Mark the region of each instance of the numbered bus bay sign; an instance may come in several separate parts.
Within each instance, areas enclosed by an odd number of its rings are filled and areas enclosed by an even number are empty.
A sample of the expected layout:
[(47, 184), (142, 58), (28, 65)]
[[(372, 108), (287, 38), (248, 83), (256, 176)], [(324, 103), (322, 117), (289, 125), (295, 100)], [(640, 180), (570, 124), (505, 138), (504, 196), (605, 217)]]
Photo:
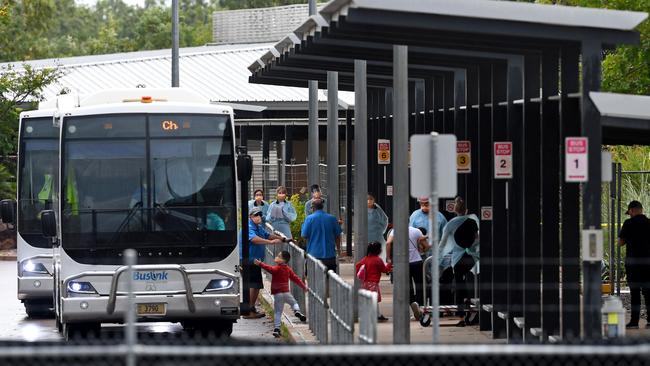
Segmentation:
[(379, 139), (377, 140), (378, 158), (378, 164), (382, 165), (386, 165), (390, 164), (391, 159), (390, 152), (390, 140), (384, 139)]
[(458, 174), (466, 174), (471, 173), (471, 141), (457, 141), (457, 170)]
[(512, 142), (494, 142), (494, 164), (495, 162), (494, 177), (496, 179), (511, 179), (513, 176), (512, 151)]
[(566, 137), (565, 142), (565, 182), (584, 182), (588, 181), (588, 139), (585, 137)]

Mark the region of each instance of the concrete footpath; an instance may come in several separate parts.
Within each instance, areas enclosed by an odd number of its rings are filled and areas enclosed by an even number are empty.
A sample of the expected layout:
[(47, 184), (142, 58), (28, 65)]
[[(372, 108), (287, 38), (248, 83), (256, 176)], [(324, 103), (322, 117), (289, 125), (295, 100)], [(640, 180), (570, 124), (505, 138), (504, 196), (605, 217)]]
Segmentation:
[[(471, 344), (505, 343), (505, 340), (495, 340), (491, 338), (491, 332), (480, 332), (477, 326), (456, 327), (454, 326), (462, 319), (458, 317), (442, 317), (441, 322), (440, 334), (442, 343)], [(390, 320), (378, 324), (378, 339), (380, 344), (391, 344), (393, 340), (393, 307), (392, 300), (393, 286), (388, 276), (384, 275), (380, 284), (382, 296), (382, 301), (380, 305), (380, 312)], [(291, 343), (304, 344), (319, 343), (309, 329), (308, 324), (302, 323), (294, 317), (293, 312), (289, 307), (285, 305), (282, 323), (287, 332), (286, 336)], [(427, 344), (432, 342), (432, 327), (423, 327), (411, 316), (410, 331), (412, 344)], [(352, 284), (354, 274), (353, 263), (342, 263), (339, 270), (341, 277), (346, 281)], [(265, 302), (272, 308), (273, 300), (270, 294), (270, 276), (265, 276), (265, 289), (261, 293), (261, 301)], [(355, 331), (355, 338), (359, 335)], [(266, 314), (272, 318), (272, 314)]]
[(17, 253), (16, 249), (7, 249), (5, 250), (0, 250), (0, 261), (16, 261), (17, 259)]

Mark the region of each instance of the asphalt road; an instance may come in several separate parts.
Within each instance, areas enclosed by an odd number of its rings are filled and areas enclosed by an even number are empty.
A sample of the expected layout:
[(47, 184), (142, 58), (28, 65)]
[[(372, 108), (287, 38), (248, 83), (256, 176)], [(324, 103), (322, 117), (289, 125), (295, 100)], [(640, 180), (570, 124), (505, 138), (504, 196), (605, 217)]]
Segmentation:
[[(0, 341), (7, 340), (42, 341), (62, 340), (61, 334), (57, 331), (54, 319), (31, 319), (27, 318), (23, 305), (17, 298), (16, 263), (12, 261), (0, 261), (0, 315)], [(236, 340), (280, 342), (282, 340), (276, 340), (272, 335), (273, 324), (271, 319), (267, 318), (251, 320), (240, 319), (234, 326), (232, 338)], [(175, 336), (181, 336), (183, 331), (181, 325), (172, 323), (144, 323), (137, 326), (138, 332), (141, 335), (160, 333)], [(102, 328), (102, 335), (110, 335), (123, 330), (121, 325), (104, 324)]]

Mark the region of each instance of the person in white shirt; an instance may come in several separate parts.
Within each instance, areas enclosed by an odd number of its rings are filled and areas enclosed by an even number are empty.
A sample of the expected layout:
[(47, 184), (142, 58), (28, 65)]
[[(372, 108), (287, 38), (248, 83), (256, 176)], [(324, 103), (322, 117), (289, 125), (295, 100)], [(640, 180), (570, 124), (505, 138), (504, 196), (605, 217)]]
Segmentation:
[[(430, 248), (427, 240), (426, 229), (409, 227), (409, 239), (408, 243), (409, 251), (409, 286), (410, 302), (414, 317), (419, 320), (421, 313), (419, 307), (418, 301), (422, 300), (423, 290), (423, 267), (422, 253), (426, 253)], [(393, 252), (394, 230), (391, 230), (388, 236), (387, 243), (387, 257), (388, 263), (393, 263)]]

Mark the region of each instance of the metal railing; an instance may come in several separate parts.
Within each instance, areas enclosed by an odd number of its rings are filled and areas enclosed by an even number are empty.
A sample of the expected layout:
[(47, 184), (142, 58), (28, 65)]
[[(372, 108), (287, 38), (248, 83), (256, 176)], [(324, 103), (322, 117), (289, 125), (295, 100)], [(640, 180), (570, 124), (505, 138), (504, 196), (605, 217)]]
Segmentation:
[(328, 320), (329, 316), (327, 300), (328, 279), (327, 270), (323, 263), (310, 255), (307, 255), (306, 263), (307, 265), (308, 287), (308, 307), (309, 327), (320, 343), (324, 344), (328, 343)]
[(378, 311), (377, 307), (378, 303), (377, 298), (377, 293), (363, 289), (360, 289), (358, 294), (359, 318), (359, 333), (358, 338), (360, 343), (365, 344), (373, 344), (377, 343), (377, 325)]
[[(283, 249), (286, 250), (290, 253), (291, 257), (291, 262), (290, 260), (291, 267), (296, 274), (301, 280), (305, 281), (305, 251), (293, 243), (286, 243), (282, 246), (286, 247)], [(292, 282), (290, 286), (291, 293), (298, 303), (301, 309), (305, 309), (306, 299), (305, 292), (298, 286)]]
[(354, 332), (353, 297), (354, 291), (352, 285), (346, 282), (338, 275), (333, 270), (328, 271), (329, 283), (330, 305), (329, 311), (331, 318), (331, 332), (330, 343), (337, 344), (347, 344), (354, 343)]

